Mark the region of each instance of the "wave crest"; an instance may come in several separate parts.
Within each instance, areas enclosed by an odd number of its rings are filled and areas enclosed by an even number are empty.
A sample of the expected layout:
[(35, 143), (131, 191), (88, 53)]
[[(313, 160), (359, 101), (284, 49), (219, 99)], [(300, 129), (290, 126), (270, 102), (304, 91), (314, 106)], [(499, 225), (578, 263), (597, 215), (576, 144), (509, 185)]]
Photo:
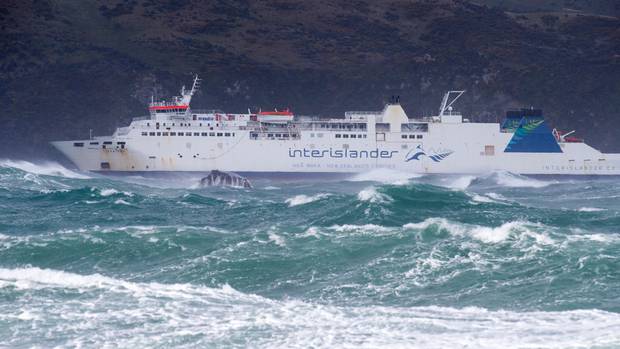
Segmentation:
[[(615, 345), (620, 343), (620, 334), (613, 329), (620, 327), (620, 314), (597, 310), (515, 312), (511, 311), (492, 311), (476, 307), (456, 308), (433, 306), (420, 307), (348, 306), (326, 305), (294, 300), (275, 300), (240, 292), (227, 285), (215, 288), (189, 284), (164, 284), (125, 281), (97, 274), (81, 275), (62, 271), (34, 268), (0, 269), (0, 287), (13, 287), (18, 292), (29, 292), (28, 297), (19, 297), (0, 314), (0, 319), (14, 329), (8, 337), (2, 338), (5, 344), (26, 346), (43, 344), (38, 336), (23, 336), (36, 325), (45, 327), (46, 338), (53, 338), (54, 345), (63, 344), (81, 346), (146, 347), (178, 342), (185, 346), (240, 346), (304, 348), (309, 347), (347, 347), (351, 348), (394, 347), (457, 348), (465, 347), (494, 348), (534, 347), (555, 348)], [(80, 296), (69, 302), (50, 302), (50, 292), (38, 292), (43, 288), (80, 290)]]

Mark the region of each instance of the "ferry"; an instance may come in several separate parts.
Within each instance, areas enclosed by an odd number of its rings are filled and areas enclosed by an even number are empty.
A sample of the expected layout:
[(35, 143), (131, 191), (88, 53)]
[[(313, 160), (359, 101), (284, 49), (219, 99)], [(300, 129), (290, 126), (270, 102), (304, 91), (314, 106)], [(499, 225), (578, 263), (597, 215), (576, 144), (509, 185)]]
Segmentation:
[(111, 172), (209, 172), (214, 170), (241, 173), (355, 173), (384, 168), (416, 174), (482, 174), (500, 170), (527, 175), (620, 175), (620, 154), (603, 153), (573, 136), (573, 132), (562, 132), (552, 128), (544, 118), (541, 110), (532, 108), (508, 111), (502, 123), (472, 122), (452, 108), (464, 91), (449, 91), (444, 96), (436, 116), (409, 118), (395, 97), (381, 111), (349, 111), (343, 117), (331, 118), (296, 116), (290, 109), (241, 113), (226, 113), (216, 110), (191, 110), (190, 103), (200, 84), (200, 79), (195, 75), (191, 89), (182, 88), (180, 95), (164, 101), (152, 100), (148, 107), (149, 115), (133, 119), (129, 126), (118, 128), (112, 135), (51, 143), (82, 171)]

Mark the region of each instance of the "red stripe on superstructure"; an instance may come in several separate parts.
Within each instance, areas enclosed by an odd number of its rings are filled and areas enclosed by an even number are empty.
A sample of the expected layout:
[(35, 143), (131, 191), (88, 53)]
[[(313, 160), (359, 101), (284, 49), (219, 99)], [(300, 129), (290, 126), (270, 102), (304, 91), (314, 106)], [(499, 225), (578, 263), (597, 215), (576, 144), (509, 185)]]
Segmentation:
[(187, 105), (180, 105), (176, 106), (172, 105), (173, 106), (153, 106), (149, 107), (149, 110), (162, 110), (179, 109), (186, 109), (190, 107)]

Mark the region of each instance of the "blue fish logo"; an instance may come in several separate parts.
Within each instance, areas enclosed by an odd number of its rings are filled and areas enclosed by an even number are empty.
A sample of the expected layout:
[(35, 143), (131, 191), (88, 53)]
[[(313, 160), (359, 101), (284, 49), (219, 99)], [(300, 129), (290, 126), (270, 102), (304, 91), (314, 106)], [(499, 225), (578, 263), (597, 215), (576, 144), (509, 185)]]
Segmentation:
[(450, 150), (440, 153), (427, 154), (427, 153), (422, 147), (422, 145), (418, 145), (416, 148), (411, 150), (407, 153), (405, 161), (408, 162), (414, 160), (421, 160), (421, 156), (426, 156), (436, 163), (441, 161), (453, 153), (454, 151)]

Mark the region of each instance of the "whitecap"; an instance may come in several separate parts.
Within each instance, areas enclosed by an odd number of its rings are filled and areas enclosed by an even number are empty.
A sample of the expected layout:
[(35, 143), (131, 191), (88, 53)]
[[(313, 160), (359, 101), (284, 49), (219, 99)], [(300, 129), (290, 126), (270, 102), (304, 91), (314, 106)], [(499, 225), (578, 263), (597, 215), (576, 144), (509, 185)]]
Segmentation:
[(483, 203), (494, 203), (497, 202), (489, 197), (477, 194), (473, 194), (471, 197), (474, 202)]
[(592, 207), (582, 207), (577, 210), (580, 212), (595, 212), (604, 211), (607, 209)]
[(287, 202), (290, 207), (306, 204), (309, 203), (325, 198), (329, 196), (329, 194), (325, 193), (320, 193), (315, 195), (309, 196), (301, 194), (285, 200), (286, 204)]
[(357, 196), (358, 200), (373, 203), (385, 203), (393, 201), (388, 195), (378, 192), (375, 187), (369, 187), (360, 191)]
[(0, 162), (0, 167), (11, 168), (15, 168), (29, 173), (41, 175), (55, 176), (78, 179), (86, 179), (90, 177), (80, 173), (72, 171), (59, 164), (60, 163), (46, 161), (38, 163), (35, 163), (23, 160), (18, 160), (2, 159)]
[(282, 247), (286, 246), (285, 241), (285, 239), (281, 236), (277, 234), (274, 232), (270, 231), (269, 233), (268, 231), (268, 236), (269, 240), (273, 242), (277, 245), (281, 247)]
[(130, 203), (122, 199), (118, 199), (114, 201), (114, 204), (123, 205), (131, 205)]
[(544, 181), (508, 172), (501, 171), (495, 173), (493, 177), (496, 183), (501, 186), (508, 187), (519, 187), (540, 188), (548, 186), (558, 182), (548, 181)]
[(133, 197), (134, 195), (133, 193), (125, 191), (121, 192), (115, 189), (111, 188), (105, 188), (100, 190), (100, 195), (105, 197), (114, 195), (119, 194), (121, 194), (128, 197)]
[(115, 189), (101, 189), (100, 191), (100, 195), (106, 197), (104, 196), (109, 196), (114, 195), (120, 193)]
[(380, 233), (390, 232), (396, 229), (392, 227), (386, 227), (374, 224), (354, 225), (356, 224), (345, 224), (343, 225), (333, 225), (328, 228), (337, 232), (349, 232), (353, 231), (370, 232), (375, 233), (379, 232)]
[(358, 173), (351, 177), (347, 179), (348, 181), (357, 182), (371, 181), (376, 182), (395, 185), (400, 185), (407, 184), (411, 178), (418, 178), (422, 176), (421, 174), (400, 171), (389, 169), (381, 168), (379, 169), (375, 169), (365, 172)]
[[(159, 347), (164, 343), (180, 343), (188, 347), (222, 347), (226, 346), (299, 348), (318, 347), (360, 348), (394, 347), (437, 348), (530, 348), (615, 347), (620, 341), (620, 314), (601, 310), (537, 311), (490, 310), (477, 307), (456, 308), (435, 306), (404, 307), (371, 305), (344, 306), (315, 303), (293, 299), (275, 300), (240, 292), (227, 285), (212, 288), (198, 285), (126, 281), (96, 274), (82, 275), (62, 271), (34, 268), (0, 269), (0, 286), (24, 290), (56, 288), (79, 290), (80, 295), (62, 303), (51, 301), (54, 292), (30, 292), (27, 297), (19, 297), (0, 314), (0, 321), (10, 328), (3, 340), (7, 346)], [(11, 321), (22, 313), (24, 320)], [(36, 335), (39, 327), (45, 336)], [(37, 329), (30, 321), (37, 321)]]
[(442, 179), (441, 184), (439, 185), (452, 189), (463, 190), (467, 189), (476, 178), (475, 176), (468, 175), (466, 176), (460, 176), (455, 178), (451, 177), (446, 178)]
[(536, 226), (541, 229), (541, 225), (529, 222), (519, 221), (513, 221), (507, 222), (497, 227), (492, 227), (451, 222), (443, 218), (430, 218), (418, 223), (408, 223), (402, 226), (405, 229), (420, 230), (425, 230), (434, 226), (439, 230), (443, 230), (453, 235), (460, 236), (469, 236), (482, 242), (491, 244), (504, 242), (513, 234), (517, 235), (522, 239), (527, 237), (534, 239), (535, 243), (543, 245), (550, 245), (556, 243), (553, 239), (545, 233), (540, 233), (532, 230), (529, 228)]

